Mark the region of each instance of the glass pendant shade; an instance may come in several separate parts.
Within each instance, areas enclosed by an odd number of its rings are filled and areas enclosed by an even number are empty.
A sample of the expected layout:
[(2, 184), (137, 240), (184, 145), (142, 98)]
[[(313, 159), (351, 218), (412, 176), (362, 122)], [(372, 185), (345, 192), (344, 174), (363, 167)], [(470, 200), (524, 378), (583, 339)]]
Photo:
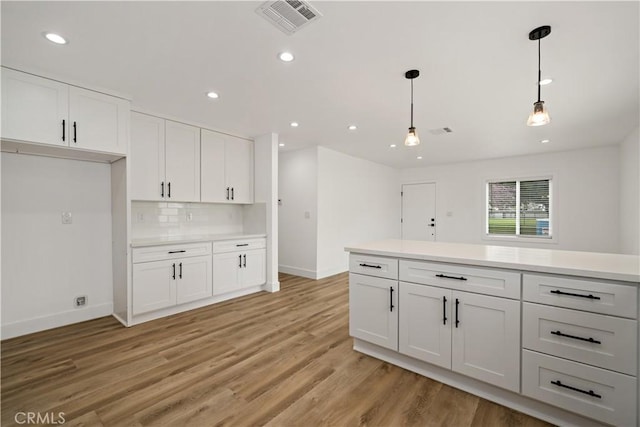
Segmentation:
[(527, 126), (540, 126), (548, 124), (550, 121), (550, 117), (548, 112), (544, 104), (544, 101), (538, 101), (534, 103), (534, 110), (530, 115), (527, 121)]
[(420, 144), (420, 141), (416, 130), (415, 127), (410, 127), (406, 138), (404, 144), (407, 146), (415, 146)]

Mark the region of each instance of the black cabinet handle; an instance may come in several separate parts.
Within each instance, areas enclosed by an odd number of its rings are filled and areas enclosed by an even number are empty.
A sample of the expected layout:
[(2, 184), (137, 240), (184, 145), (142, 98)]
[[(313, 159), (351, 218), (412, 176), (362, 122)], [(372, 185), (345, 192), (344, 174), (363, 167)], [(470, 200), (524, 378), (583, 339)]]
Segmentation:
[(467, 279), (467, 278), (460, 276), (461, 277), (450, 276), (442, 274), (436, 274), (436, 277), (442, 278), (453, 279), (457, 280), (466, 281)]
[(393, 302), (393, 296), (394, 288), (392, 287), (390, 287), (390, 311), (392, 312), (394, 307)]
[(243, 261), (244, 259), (243, 263), (243, 267), (246, 267), (246, 254), (243, 255)]
[(565, 388), (581, 393), (594, 397), (601, 399), (602, 397), (601, 395), (597, 394), (592, 390), (587, 391), (567, 385), (560, 383), (562, 382), (558, 380), (556, 381), (551, 381), (551, 384), (555, 385), (559, 387)]
[(179, 278), (182, 279), (182, 262), (180, 262), (179, 265)]
[(234, 200), (234, 189), (235, 188), (231, 187), (231, 200)]
[(383, 268), (379, 265), (371, 265), (364, 263), (360, 263), (362, 264), (358, 264), (362, 267), (364, 267), (380, 269)]
[(589, 342), (597, 344), (602, 344), (601, 341), (595, 340), (594, 338), (588, 337), (590, 338), (585, 338), (571, 335), (562, 333), (559, 329), (558, 331), (551, 331), (550, 333), (554, 335), (565, 337), (578, 340)]
[(73, 128), (74, 132), (73, 141), (75, 143), (77, 143), (77, 126), (75, 120), (73, 123)]
[(589, 299), (600, 300), (601, 298), (597, 296), (593, 296), (592, 294), (587, 295), (579, 294), (574, 293), (564, 292), (560, 290), (551, 290), (550, 293), (561, 295), (573, 296), (578, 297), (585, 298)]
[(62, 140), (64, 143), (65, 139), (65, 127), (66, 129), (65, 123), (65, 119), (63, 119), (62, 122)]
[(176, 277), (176, 268), (175, 263), (172, 264), (173, 272), (173, 276), (172, 276), (175, 281)]
[(167, 185), (168, 189), (168, 193), (167, 195), (169, 199), (171, 196), (171, 184), (169, 181)]
[(458, 310), (459, 304), (459, 299), (456, 298), (455, 303), (455, 327), (458, 328), (458, 324), (460, 323), (459, 318)]
[(164, 198), (164, 182), (161, 182), (161, 197)]
[(245, 244), (236, 244), (236, 247), (240, 247), (249, 246), (249, 244), (247, 243), (243, 243)]
[(443, 325), (446, 325), (447, 318), (446, 315), (446, 303), (447, 301), (446, 296), (443, 296)]
[(229, 200), (230, 198), (230, 187), (227, 187), (226, 190), (226, 199)]
[(185, 251), (187, 250), (177, 250), (175, 251), (168, 251), (168, 254), (183, 253), (187, 252)]
[(239, 267), (242, 268), (242, 255), (239, 255)]

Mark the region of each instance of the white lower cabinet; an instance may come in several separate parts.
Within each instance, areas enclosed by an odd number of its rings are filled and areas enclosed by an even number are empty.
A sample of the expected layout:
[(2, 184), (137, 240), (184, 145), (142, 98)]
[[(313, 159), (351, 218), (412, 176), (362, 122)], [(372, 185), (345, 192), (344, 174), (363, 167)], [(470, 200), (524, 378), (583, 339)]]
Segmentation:
[(349, 325), (350, 335), (383, 347), (398, 351), (398, 284), (397, 280), (349, 273), (349, 300), (350, 312)]
[(513, 391), (519, 392), (520, 312), (520, 305), (519, 301), (423, 285), (400, 282), (399, 321), (399, 352), (413, 357)]
[(245, 241), (232, 241), (218, 242), (214, 243), (213, 252), (213, 294), (218, 295), (264, 284), (266, 280), (266, 243), (265, 239), (254, 239)]
[(133, 316), (205, 298), (212, 296), (212, 268), (211, 243), (200, 243), (202, 244), (181, 245), (173, 247), (166, 246), (139, 248), (134, 248), (133, 257), (132, 310)]

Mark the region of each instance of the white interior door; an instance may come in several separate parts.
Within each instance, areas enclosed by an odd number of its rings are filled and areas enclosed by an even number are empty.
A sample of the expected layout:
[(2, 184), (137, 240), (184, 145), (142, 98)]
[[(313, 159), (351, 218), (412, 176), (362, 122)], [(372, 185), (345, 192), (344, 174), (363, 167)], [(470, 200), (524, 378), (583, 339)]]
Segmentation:
[(436, 241), (436, 224), (435, 207), (436, 183), (421, 183), (419, 184), (406, 184), (402, 185), (402, 239)]

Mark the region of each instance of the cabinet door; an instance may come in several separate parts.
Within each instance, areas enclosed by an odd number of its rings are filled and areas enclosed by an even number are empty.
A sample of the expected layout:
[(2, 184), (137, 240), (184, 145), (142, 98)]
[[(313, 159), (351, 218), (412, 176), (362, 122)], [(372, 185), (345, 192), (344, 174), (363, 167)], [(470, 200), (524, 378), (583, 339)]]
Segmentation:
[(51, 80), (8, 69), (2, 67), (2, 138), (48, 144), (69, 146), (68, 107), (68, 85)]
[(195, 202), (200, 201), (200, 128), (166, 120), (165, 125), (165, 150), (166, 178), (165, 199), (169, 201), (188, 202)]
[(469, 293), (452, 291), (453, 318), (452, 369), (463, 374), (497, 386), (519, 392), (520, 356), (520, 301)]
[(165, 121), (159, 118), (143, 114), (131, 112), (131, 140), (130, 155), (128, 159), (130, 163), (131, 182), (130, 187), (132, 200), (145, 200), (158, 201), (163, 200), (165, 177)]
[(227, 202), (230, 198), (230, 188), (228, 193), (225, 178), (225, 139), (223, 135), (202, 128), (201, 133), (201, 202)]
[(227, 137), (225, 148), (225, 157), (226, 185), (232, 188), (231, 203), (253, 203), (253, 142), (242, 139), (233, 137)]
[(349, 310), (350, 315), (349, 322), (350, 335), (368, 342), (397, 351), (398, 347), (398, 281), (349, 273)]
[(184, 258), (175, 261), (177, 265), (178, 272), (177, 291), (177, 303), (179, 304), (206, 298), (212, 296), (212, 260), (211, 256), (199, 256), (201, 257)]
[(247, 251), (243, 253), (243, 267), (241, 272), (242, 278), (241, 287), (250, 287), (264, 284), (266, 280), (266, 251), (262, 248), (261, 250)]
[(213, 255), (213, 291), (214, 295), (218, 295), (237, 290), (240, 289), (242, 264), (242, 252), (231, 252), (227, 253), (217, 254)]
[(451, 365), (451, 326), (453, 319), (451, 311), (451, 290), (423, 285), (400, 282), (399, 304), (401, 308), (399, 315), (399, 352), (427, 362), (450, 369)]
[(133, 264), (133, 298), (132, 305), (134, 315), (172, 306), (176, 304), (176, 281), (174, 278), (174, 272), (177, 267), (174, 260), (162, 261)]
[(69, 86), (69, 120), (70, 146), (85, 149), (110, 153), (114, 153), (126, 155), (129, 130), (129, 102), (123, 99), (76, 87)]

